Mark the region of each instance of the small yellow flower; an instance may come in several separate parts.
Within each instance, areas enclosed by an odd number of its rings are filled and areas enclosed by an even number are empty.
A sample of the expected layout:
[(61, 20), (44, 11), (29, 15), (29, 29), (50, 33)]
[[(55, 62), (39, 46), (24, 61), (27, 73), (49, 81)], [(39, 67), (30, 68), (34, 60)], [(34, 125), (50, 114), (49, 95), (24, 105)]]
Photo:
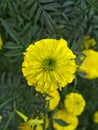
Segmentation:
[(29, 122), (24, 122), (23, 124), (22, 122), (18, 128), (20, 130), (33, 130), (34, 128), (34, 124), (33, 124)]
[(85, 50), (82, 52), (86, 55), (83, 57), (82, 56), (83, 61), (81, 65), (79, 66), (78, 67), (77, 71), (80, 72), (84, 72), (85, 73), (85, 77), (83, 78), (91, 79), (98, 78), (98, 52), (91, 49), (87, 50)]
[(0, 34), (0, 51), (2, 48), (3, 42)]
[[(53, 122), (53, 126), (55, 129), (56, 130), (75, 130), (77, 128), (78, 124), (78, 118), (77, 117), (73, 115), (68, 113), (65, 109), (61, 109), (63, 110), (58, 110), (54, 115), (53, 117), (54, 121)], [(55, 121), (55, 119), (58, 120), (56, 119), (61, 120), (66, 123), (65, 127), (64, 125), (60, 125), (59, 123)]]
[(93, 116), (93, 122), (98, 124), (98, 111), (96, 111)]
[(33, 130), (34, 126), (36, 125), (40, 125), (44, 123), (45, 122), (41, 119), (31, 119), (33, 118), (29, 119), (28, 118), (28, 117), (19, 111), (15, 108), (15, 112), (24, 120), (24, 122), (20, 124), (19, 128), (18, 126), (19, 130)]
[(0, 124), (2, 120), (2, 116), (0, 116)]
[(82, 95), (78, 93), (71, 92), (71, 93), (66, 96), (64, 101), (64, 105), (67, 111), (68, 112), (74, 115), (80, 115), (83, 111), (85, 107), (86, 103)]
[[(47, 130), (47, 129), (49, 126), (49, 121), (48, 117), (46, 117), (45, 126), (45, 130)], [(37, 125), (35, 130), (43, 130), (43, 124), (41, 125)]]
[(41, 92), (42, 93), (47, 93), (48, 91), (52, 91), (58, 88), (59, 89), (61, 90), (61, 88), (66, 86), (67, 84), (72, 82), (75, 77), (74, 72), (75, 74), (76, 68), (75, 57), (76, 57), (73, 53), (71, 49), (69, 49), (67, 45), (67, 41), (63, 39), (58, 40), (54, 39), (43, 39), (39, 41), (38, 41), (33, 44), (29, 45), (29, 46), (24, 54), (24, 60), (22, 66), (22, 70), (23, 74), (27, 81), (28, 85), (33, 86), (34, 86), (36, 90)]
[(19, 130), (33, 130), (35, 125), (39, 125), (43, 124), (43, 120), (37, 119), (29, 119), (29, 120), (23, 123), (21, 123), (19, 127), (18, 126)]
[(60, 96), (58, 91), (56, 90), (52, 91), (51, 91), (47, 94), (50, 95), (46, 97), (46, 100), (49, 101), (49, 109), (50, 111), (54, 110), (59, 103), (60, 99)]
[(83, 49), (88, 49), (93, 48), (96, 44), (96, 43), (95, 39), (94, 39), (89, 36), (85, 36), (84, 38)]

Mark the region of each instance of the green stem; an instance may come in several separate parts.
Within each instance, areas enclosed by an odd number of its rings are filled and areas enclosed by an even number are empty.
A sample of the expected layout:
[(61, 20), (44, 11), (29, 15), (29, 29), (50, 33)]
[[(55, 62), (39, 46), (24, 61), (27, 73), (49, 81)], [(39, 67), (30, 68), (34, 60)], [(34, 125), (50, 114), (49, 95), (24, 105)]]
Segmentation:
[(13, 111), (10, 116), (8, 120), (3, 129), (3, 130), (7, 130), (8, 127), (14, 115), (15, 111)]

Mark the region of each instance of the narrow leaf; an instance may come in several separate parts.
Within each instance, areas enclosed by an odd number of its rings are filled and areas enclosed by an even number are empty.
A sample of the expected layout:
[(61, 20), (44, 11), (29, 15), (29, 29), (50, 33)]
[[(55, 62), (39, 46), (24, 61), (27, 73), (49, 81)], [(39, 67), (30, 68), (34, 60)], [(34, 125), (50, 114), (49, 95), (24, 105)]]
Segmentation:
[(30, 8), (30, 13), (29, 17), (31, 18), (34, 14), (38, 6), (38, 2), (34, 2), (31, 9)]
[(5, 125), (3, 130), (7, 130), (8, 127), (15, 113), (15, 111), (13, 111), (10, 116), (6, 124)]
[(18, 43), (19, 43), (19, 39), (17, 34), (10, 24), (6, 21), (1, 18), (0, 19), (0, 20), (3, 26), (7, 32), (13, 39), (14, 40)]
[(67, 126), (68, 124), (64, 121), (60, 119), (54, 119), (55, 122), (62, 126)]
[(11, 50), (5, 53), (5, 56), (11, 57), (15, 56), (19, 56), (22, 55), (23, 51), (20, 49), (16, 49), (18, 50)]
[(12, 42), (7, 42), (3, 47), (7, 49), (13, 49), (24, 48), (20, 45), (17, 45), (17, 42), (16, 44)]
[(45, 24), (47, 24), (47, 25), (51, 31), (54, 31), (54, 26), (55, 28), (54, 23), (51, 17), (47, 12), (43, 11), (43, 15), (45, 19)]
[(0, 110), (4, 107), (9, 103), (17, 98), (19, 96), (14, 96), (16, 97), (13, 97), (9, 99), (0, 105)]
[(36, 24), (39, 19), (40, 19), (41, 11), (41, 7), (39, 7), (36, 14), (34, 22)]
[(54, 0), (39, 0), (41, 4), (42, 3), (45, 3), (54, 2)]

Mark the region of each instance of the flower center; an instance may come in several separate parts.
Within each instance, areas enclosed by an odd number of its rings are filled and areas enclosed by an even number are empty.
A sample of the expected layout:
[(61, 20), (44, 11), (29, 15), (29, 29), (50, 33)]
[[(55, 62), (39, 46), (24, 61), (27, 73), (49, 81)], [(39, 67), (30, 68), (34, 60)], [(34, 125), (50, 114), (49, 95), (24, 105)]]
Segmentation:
[(56, 65), (56, 60), (52, 58), (47, 58), (43, 60), (43, 70), (47, 71), (51, 71), (55, 69)]
[(76, 105), (79, 105), (80, 103), (80, 101), (76, 101)]

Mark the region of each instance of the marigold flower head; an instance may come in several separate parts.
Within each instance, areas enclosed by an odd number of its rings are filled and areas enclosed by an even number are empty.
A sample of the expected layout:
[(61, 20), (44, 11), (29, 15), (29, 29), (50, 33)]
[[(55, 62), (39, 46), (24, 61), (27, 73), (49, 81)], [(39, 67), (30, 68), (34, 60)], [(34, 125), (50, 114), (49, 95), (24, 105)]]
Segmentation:
[(39, 41), (38, 41), (33, 44), (32, 44), (27, 48), (25, 53), (24, 54), (24, 60), (22, 66), (22, 70), (23, 74), (27, 81), (29, 86), (35, 86), (35, 89), (43, 93), (44, 92), (52, 91), (58, 88), (60, 89), (69, 83), (71, 83), (75, 77), (74, 72), (75, 74), (76, 68), (75, 57), (76, 57), (71, 50), (71, 49), (68, 48), (67, 43), (64, 39), (57, 40), (55, 39), (43, 39)]
[(98, 111), (96, 111), (93, 116), (93, 122), (98, 124)]
[(94, 39), (89, 36), (85, 36), (83, 40), (84, 44), (83, 42), (83, 49), (88, 49), (93, 48), (96, 44), (96, 43), (95, 39)]
[(66, 97), (64, 101), (64, 105), (67, 111), (68, 112), (74, 115), (80, 115), (83, 111), (85, 107), (86, 103), (82, 95), (78, 93), (70, 92), (72, 93), (69, 93)]
[(91, 49), (87, 50), (85, 50), (82, 52), (86, 55), (83, 57), (82, 56), (83, 60), (82, 64), (78, 67), (77, 71), (80, 72), (84, 72), (85, 73), (85, 77), (83, 78), (91, 79), (98, 78), (98, 52)]
[(0, 51), (2, 48), (3, 42), (0, 34)]
[(57, 90), (51, 91), (48, 93), (50, 95), (46, 97), (46, 100), (49, 101), (49, 109), (50, 111), (54, 110), (59, 103), (60, 99), (60, 96), (58, 91)]
[[(54, 121), (53, 122), (53, 126), (55, 129), (56, 130), (75, 130), (77, 128), (78, 124), (78, 118), (77, 117), (73, 115), (68, 113), (65, 109), (60, 109), (62, 110), (59, 110), (55, 113), (53, 117)], [(54, 120), (56, 119), (57, 121), (57, 119), (61, 120), (66, 123), (68, 124), (64, 126), (65, 125), (60, 125), (59, 123)]]

